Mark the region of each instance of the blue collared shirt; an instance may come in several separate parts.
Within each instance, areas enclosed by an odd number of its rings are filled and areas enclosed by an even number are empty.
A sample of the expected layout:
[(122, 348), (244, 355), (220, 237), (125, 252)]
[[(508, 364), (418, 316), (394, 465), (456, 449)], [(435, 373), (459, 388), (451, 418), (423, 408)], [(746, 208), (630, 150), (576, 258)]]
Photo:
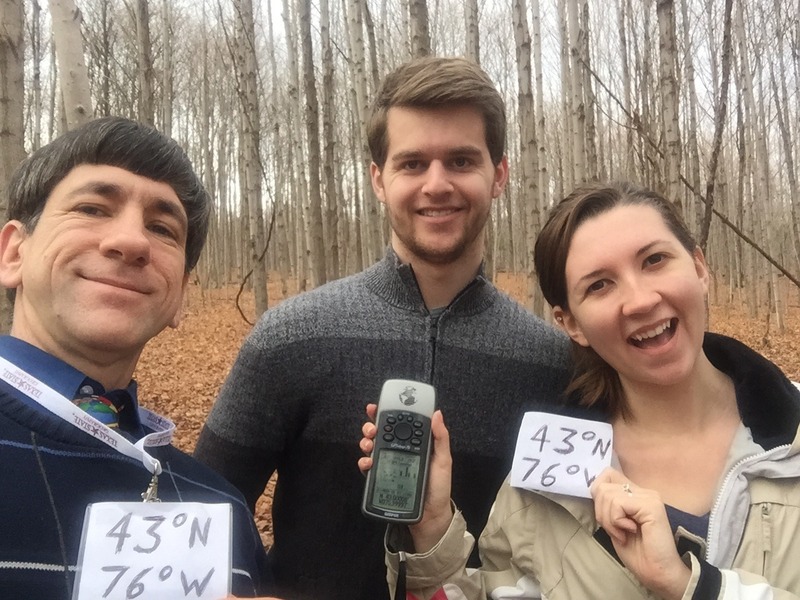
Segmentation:
[[(11, 336), (0, 336), (0, 355), (70, 400), (91, 395), (103, 395), (110, 398), (117, 406), (120, 416), (120, 429), (138, 439), (146, 433), (138, 414), (137, 385), (133, 379), (124, 390), (105, 390), (104, 386), (63, 361), (24, 341)], [(24, 404), (40, 411), (49, 412), (47, 409), (4, 381), (0, 380), (0, 388), (10, 394)]]

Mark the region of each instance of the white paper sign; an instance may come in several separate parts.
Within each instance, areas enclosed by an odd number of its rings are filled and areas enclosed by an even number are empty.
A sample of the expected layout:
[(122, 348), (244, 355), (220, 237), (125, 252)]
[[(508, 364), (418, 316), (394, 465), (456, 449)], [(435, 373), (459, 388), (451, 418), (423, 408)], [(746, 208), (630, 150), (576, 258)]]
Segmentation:
[(76, 584), (72, 600), (131, 600), (138, 598), (145, 600), (209, 599), (217, 600), (229, 595), (231, 580), (231, 504), (103, 502), (89, 505), (86, 510)]
[(538, 412), (528, 412), (524, 416), (519, 433), (511, 473), (511, 486), (520, 488), (590, 498), (589, 487), (599, 473), (611, 464), (613, 428), (607, 423)]

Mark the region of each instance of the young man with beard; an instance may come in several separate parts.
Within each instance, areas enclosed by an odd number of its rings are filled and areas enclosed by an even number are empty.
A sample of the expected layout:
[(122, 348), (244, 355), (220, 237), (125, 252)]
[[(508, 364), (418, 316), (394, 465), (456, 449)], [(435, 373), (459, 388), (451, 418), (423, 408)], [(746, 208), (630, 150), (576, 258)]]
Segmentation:
[(555, 401), (568, 380), (568, 341), (495, 288), (484, 276), (482, 265), (486, 223), (493, 200), (502, 194), (508, 178), (503, 101), (488, 76), (475, 63), (455, 58), (423, 58), (402, 65), (385, 79), (373, 104), (369, 128), (372, 185), (387, 214), (393, 232), (385, 259), (361, 272), (286, 301), (264, 314), (246, 341), (200, 436), (195, 456), (219, 471), (242, 491), (252, 508), (275, 470), (279, 474), (272, 507), (275, 542), (268, 555), (281, 594), (293, 599), (376, 600), (389, 597), (383, 562), (383, 524), (363, 517), (360, 509), (364, 479), (355, 467), (365, 404), (376, 401), (386, 378), (401, 378), (428, 382), (436, 388), (438, 405), (448, 416), (454, 454), (453, 497), (474, 533), (482, 531), (494, 496), (509, 469), (521, 414)]

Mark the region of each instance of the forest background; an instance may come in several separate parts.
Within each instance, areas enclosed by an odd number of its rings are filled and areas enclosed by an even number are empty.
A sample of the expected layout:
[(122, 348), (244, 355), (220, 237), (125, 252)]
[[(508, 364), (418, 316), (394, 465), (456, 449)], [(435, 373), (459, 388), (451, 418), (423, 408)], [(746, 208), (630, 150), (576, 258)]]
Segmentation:
[[(146, 403), (178, 420), (181, 446), (189, 450), (243, 338), (258, 315), (281, 299), (359, 270), (381, 258), (388, 240), (387, 225), (369, 184), (365, 121), (370, 101), (382, 77), (402, 61), (425, 54), (467, 56), (481, 63), (507, 100), (510, 185), (494, 205), (487, 243), (487, 273), (503, 288), (535, 312), (548, 317), (531, 269), (533, 241), (550, 206), (578, 183), (587, 180), (630, 179), (660, 190), (678, 206), (706, 252), (714, 276), (709, 302), (710, 328), (741, 338), (777, 362), (795, 379), (800, 378), (796, 332), (800, 330), (800, 205), (797, 164), (800, 139), (800, 0), (260, 0), (0, 0), (0, 191), (24, 156), (68, 129), (96, 116), (122, 115), (152, 124), (182, 143), (216, 203), (208, 243), (195, 272), (182, 329), (163, 333), (145, 351), (137, 373)], [(265, 541), (269, 542), (268, 493), (257, 514)], [(11, 308), (2, 305), (0, 328), (8, 329)]]

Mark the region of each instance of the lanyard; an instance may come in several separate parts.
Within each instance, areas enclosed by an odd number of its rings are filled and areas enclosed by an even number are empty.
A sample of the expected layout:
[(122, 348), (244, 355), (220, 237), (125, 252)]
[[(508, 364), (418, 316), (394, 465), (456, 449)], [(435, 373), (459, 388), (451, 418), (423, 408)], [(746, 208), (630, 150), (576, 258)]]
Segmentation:
[(125, 455), (141, 461), (147, 470), (153, 474), (153, 480), (143, 496), (145, 500), (154, 500), (157, 486), (157, 477), (162, 471), (160, 462), (146, 452), (145, 447), (162, 446), (171, 442), (175, 429), (174, 423), (168, 419), (144, 408), (139, 408), (139, 415), (144, 425), (153, 430), (134, 444), (72, 403), (68, 399), (11, 362), (0, 356), (0, 378), (4, 381), (59, 417)]

